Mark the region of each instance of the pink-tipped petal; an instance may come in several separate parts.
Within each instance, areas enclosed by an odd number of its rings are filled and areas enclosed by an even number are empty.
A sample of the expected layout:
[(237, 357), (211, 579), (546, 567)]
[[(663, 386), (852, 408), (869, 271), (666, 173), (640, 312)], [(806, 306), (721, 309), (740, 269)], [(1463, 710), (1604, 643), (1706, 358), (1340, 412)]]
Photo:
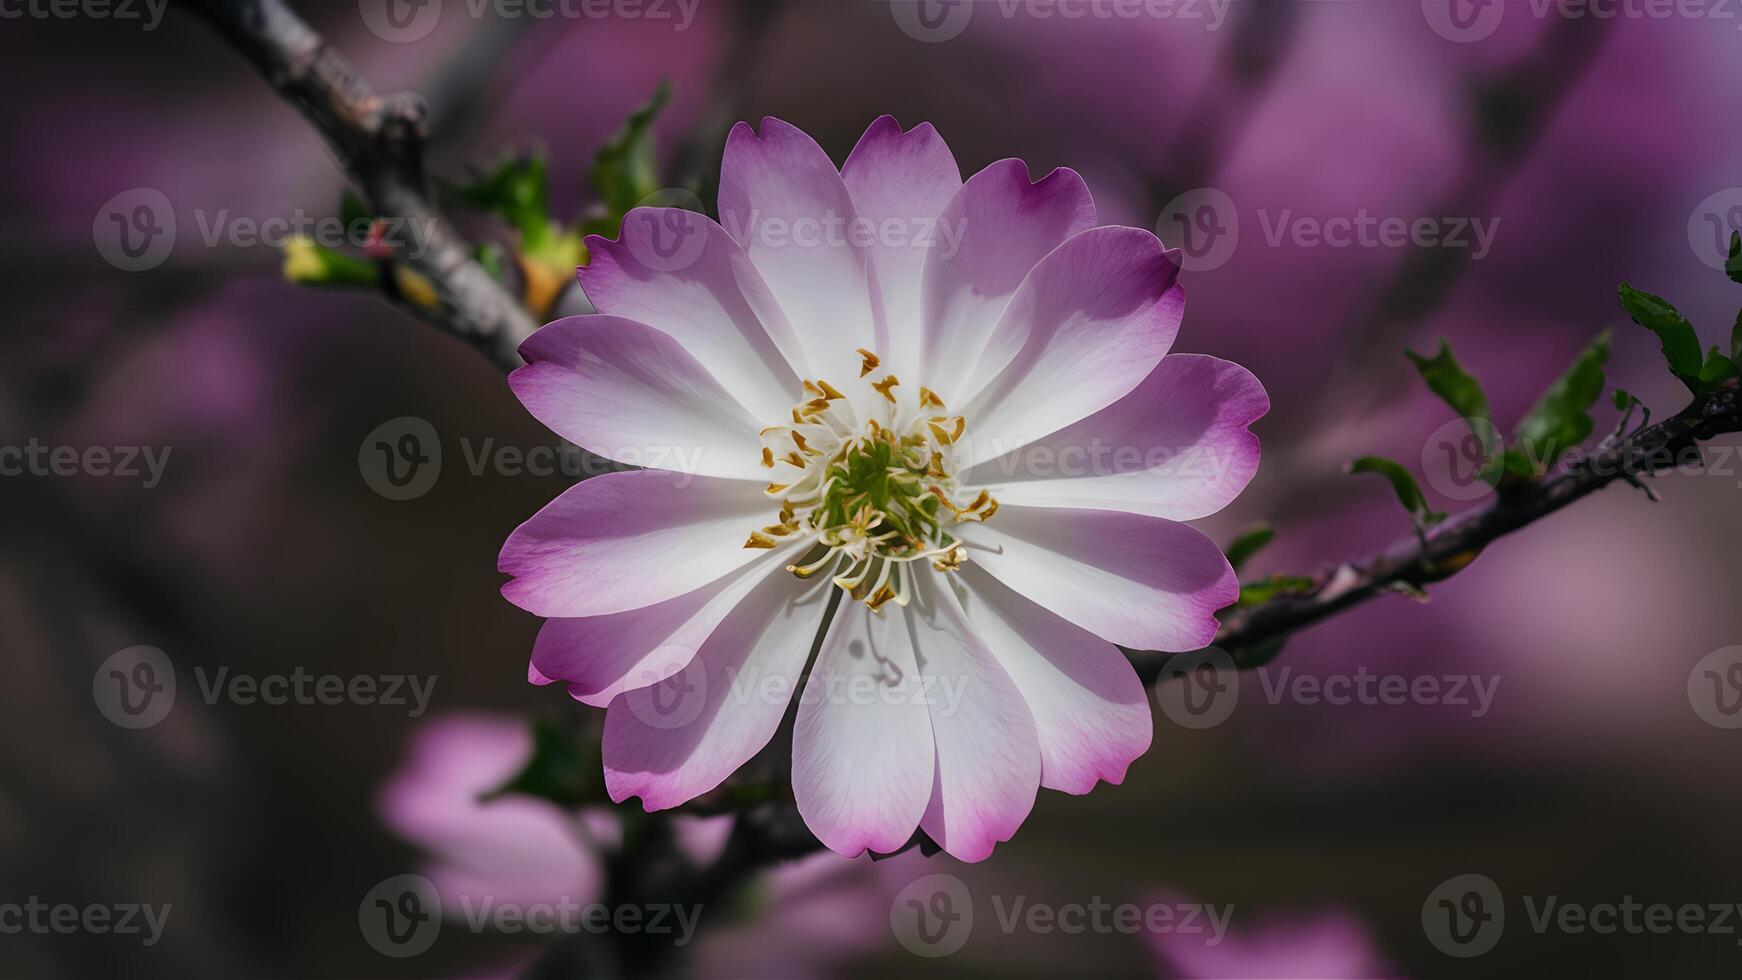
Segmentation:
[(739, 122), (728, 135), (722, 165), (718, 203), (722, 226), (741, 244), (773, 294), (804, 351), (814, 377), (856, 379), (860, 360), (854, 349), (887, 350), (887, 337), (861, 227), (846, 185), (825, 152), (808, 135), (779, 119), (764, 118), (760, 136), (747, 123)]
[(787, 575), (783, 567), (803, 553), (797, 545), (762, 553), (762, 557), (693, 592), (643, 608), (601, 616), (548, 619), (538, 634), (532, 656), (532, 670), (543, 677), (567, 681), (569, 694), (583, 703), (606, 708), (617, 694), (657, 683), (684, 668), (721, 622), (768, 575)]
[(1003, 506), (988, 523), (958, 526), (969, 546), (970, 560), (1023, 596), (1109, 642), (1144, 650), (1181, 651), (1200, 649), (1213, 641), (1218, 627), (1215, 613), (1238, 598), (1238, 580), (1216, 544), (1188, 525), (1122, 512)]
[(968, 485), (988, 487), (1001, 504), (1119, 510), (1180, 521), (1202, 518), (1221, 510), (1244, 489), (1259, 468), (1260, 440), (1247, 428), (1269, 410), (1269, 400), (1259, 380), (1238, 364), (1202, 355), (1171, 354), (1133, 391), (1110, 406), (1055, 433), (973, 468), (962, 480)]
[(714, 375), (752, 417), (765, 422), (783, 417), (799, 393), (800, 377), (807, 373), (799, 344), (769, 289), (742, 248), (720, 226), (703, 215), (677, 208), (637, 208), (626, 214), (618, 241), (589, 236), (590, 263), (579, 270), (579, 282), (599, 312), (647, 324), (675, 339)]
[(557, 434), (601, 456), (628, 464), (700, 475), (767, 482), (757, 433), (761, 426), (721, 386), (711, 373), (672, 337), (644, 324), (605, 315), (568, 317), (545, 325), (520, 346), (527, 363), (510, 374), (509, 385), (529, 411)]
[(801, 697), (794, 734), (792, 781), (797, 807), (808, 828), (830, 849), (850, 857), (866, 851), (891, 852), (909, 841), (927, 807), (933, 784), (934, 744), (912, 637), (903, 610), (891, 604), (875, 614), (862, 601), (841, 601)]
[(1016, 593), (970, 561), (959, 572), (967, 618), (1020, 691), (1035, 721), (1041, 754), (1041, 786), (1069, 793), (1086, 794), (1100, 781), (1121, 783), (1130, 763), (1146, 751), (1152, 741), (1152, 724), (1147, 692), (1130, 663), (1114, 645), (1070, 623)]
[(870, 232), (870, 249), (889, 330), (889, 349), (880, 353), (888, 370), (901, 378), (919, 381), (921, 330), (921, 278), (926, 258), (933, 250), (948, 249), (958, 244), (963, 227), (940, 223), (939, 216), (963, 184), (957, 164), (947, 145), (929, 123), (922, 123), (904, 134), (893, 116), (884, 115), (871, 124), (840, 170), (857, 212)]
[(906, 612), (920, 657), (936, 751), (933, 791), (920, 826), (943, 849), (961, 861), (976, 862), (990, 856), (996, 844), (1010, 839), (1031, 811), (1042, 775), (1042, 753), (1034, 717), (1021, 692), (982, 637), (973, 630), (955, 595), (929, 569), (916, 574), (914, 598)]
[(997, 161), (968, 179), (939, 215), (939, 234), (952, 236), (942, 247), (927, 250), (922, 278), (923, 359), (918, 380), (939, 392), (953, 408), (967, 401), (966, 375), (986, 343), (1010, 299), (1036, 263), (1066, 240), (1096, 225), (1094, 201), (1079, 174), (1062, 167), (1031, 183), (1026, 165), (1018, 159)]
[(750, 532), (768, 521), (769, 505), (761, 487), (745, 481), (692, 476), (656, 470), (608, 473), (588, 479), (566, 491), (510, 534), (500, 555), (499, 570), (515, 577), (501, 589), (508, 600), (536, 615), (551, 617), (599, 616), (652, 605), (696, 590), (767, 552), (743, 547)]
[(602, 744), (607, 792), (616, 803), (638, 795), (649, 812), (676, 806), (711, 790), (764, 747), (775, 732), (797, 686), (827, 603), (826, 580), (803, 582), (788, 574), (771, 574), (726, 616), (683, 670), (653, 686), (620, 693), (608, 706)]
[(1037, 264), (1010, 302), (981, 355), (968, 388), (976, 392), (964, 413), (972, 424), (971, 463), (979, 463), (1005, 453), (1106, 408), (1137, 387), (1161, 361), (1176, 337), (1184, 309), (1183, 291), (1174, 282), (1178, 269), (1157, 237), (1142, 229), (1109, 226), (1089, 230), (1069, 240)]

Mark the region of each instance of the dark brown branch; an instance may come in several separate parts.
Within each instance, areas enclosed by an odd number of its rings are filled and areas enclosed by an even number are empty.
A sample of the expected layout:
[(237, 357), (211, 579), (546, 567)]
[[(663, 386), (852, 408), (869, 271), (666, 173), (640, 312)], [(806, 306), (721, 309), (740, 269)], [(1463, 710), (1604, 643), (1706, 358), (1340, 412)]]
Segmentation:
[(427, 108), (416, 95), (377, 96), (339, 53), (280, 0), (184, 0), (184, 5), (199, 15), (246, 57), (287, 102), (291, 103), (319, 130), (375, 214), (396, 221), (408, 236), (396, 256), (431, 283), (439, 299), (439, 308), (424, 318), (480, 349), (497, 365), (507, 370), (521, 364), (516, 348), (537, 326), (529, 312), (473, 258), (472, 247), (430, 201), (423, 161)]

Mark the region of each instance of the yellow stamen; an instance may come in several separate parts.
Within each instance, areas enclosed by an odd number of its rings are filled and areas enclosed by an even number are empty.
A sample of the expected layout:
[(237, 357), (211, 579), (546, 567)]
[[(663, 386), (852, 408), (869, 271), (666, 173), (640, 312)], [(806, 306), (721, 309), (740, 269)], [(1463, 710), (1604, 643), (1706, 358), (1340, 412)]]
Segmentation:
[(929, 407), (935, 407), (941, 409), (945, 407), (943, 400), (934, 392), (929, 388), (922, 386), (919, 390), (920, 405), (922, 408)]
[(775, 541), (760, 532), (752, 532), (747, 541), (743, 547), (749, 549), (772, 549), (778, 545)]
[(762, 452), (762, 464), (764, 467), (771, 468), (774, 466), (774, 456), (771, 448), (767, 447), (763, 447)]
[(896, 402), (891, 389), (899, 384), (897, 377), (892, 374), (887, 376), (881, 381), (872, 383), (871, 387), (876, 390), (892, 404)]
[(863, 377), (870, 373), (880, 365), (880, 360), (875, 354), (868, 350), (862, 348), (856, 349), (856, 353), (860, 354), (862, 358), (862, 364), (860, 376)]

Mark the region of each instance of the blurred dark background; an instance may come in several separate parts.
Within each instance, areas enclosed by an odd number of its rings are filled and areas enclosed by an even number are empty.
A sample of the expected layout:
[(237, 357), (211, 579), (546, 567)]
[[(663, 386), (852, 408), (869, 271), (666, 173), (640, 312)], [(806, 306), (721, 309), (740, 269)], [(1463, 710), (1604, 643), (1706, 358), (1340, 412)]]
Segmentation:
[[(470, 471), (467, 452), (555, 445), (482, 357), (363, 292), (319, 291), (284, 281), (279, 249), (207, 236), (240, 220), (335, 215), (344, 178), (315, 132), (202, 23), (172, 6), (158, 24), (34, 15), (0, 20), (0, 209), (0, 445), (150, 447), (169, 454), (160, 481), (89, 474), (0, 476), (0, 689), (0, 901), (173, 903), (161, 944), (121, 936), (0, 934), (0, 974), (27, 976), (411, 976), (489, 973), (528, 954), (514, 938), (456, 935), (415, 960), (383, 959), (357, 933), (357, 901), (375, 882), (413, 867), (419, 855), (380, 824), (374, 799), (420, 721), (389, 705), (205, 704), (193, 671), (435, 676), (430, 711), (588, 711), (524, 679), (537, 621), (499, 598), (495, 555), (508, 532), (562, 489), (567, 479)], [(295, 4), (380, 92), (421, 91), (431, 103), (431, 168), (451, 174), (515, 148), (546, 151), (559, 215), (591, 204), (582, 177), (595, 149), (665, 77), (674, 98), (656, 127), (664, 157), (690, 145), (713, 168), (721, 145), (709, 113), (783, 117), (814, 135), (838, 163), (877, 114), (937, 125), (967, 173), (1008, 155), (1085, 174), (1105, 222), (1154, 227), (1180, 193), (1214, 187), (1239, 228), (1232, 251), (1183, 275), (1191, 300), (1178, 348), (1233, 358), (1256, 372), (1271, 393), (1263, 469), (1247, 494), (1205, 528), (1220, 540), (1263, 518), (1281, 531), (1256, 568), (1300, 571), (1386, 545), (1408, 529), (1381, 482), (1343, 476), (1345, 460), (1374, 451), (1417, 465), (1451, 414), (1421, 387), (1401, 350), (1448, 338), (1510, 424), (1600, 328), (1616, 327), (1609, 379), (1667, 416), (1684, 402), (1647, 332), (1626, 323), (1614, 295), (1622, 279), (1674, 299), (1711, 344), (1727, 337), (1740, 295), (1713, 266), (1715, 230), (1742, 215), (1741, 14), (1570, 16), (1554, 5), (1495, 3), (1467, 30), (1429, 2), (1244, 0), (1186, 5), (1204, 18), (1042, 15), (1051, 5), (978, 2), (957, 36), (918, 39), (888, 2), (803, 0), (755, 8), (702, 0), (687, 25), (643, 16), (505, 17), (451, 0), (428, 36), (396, 42), (369, 29), (366, 1)], [(982, 866), (932, 860), (977, 890), (1053, 903), (1176, 894), (1237, 907), (1233, 926), (1336, 910), (1358, 919), (1390, 971), (1409, 976), (1736, 975), (1737, 936), (1535, 933), (1518, 897), (1704, 904), (1742, 900), (1740, 732), (1712, 725), (1689, 703), (1689, 676), (1703, 656), (1742, 641), (1736, 570), (1742, 465), (1659, 480), (1662, 504), (1619, 486), (1498, 544), (1424, 604), (1388, 598), (1296, 637), (1266, 677), (1248, 676), (1227, 723), (1194, 732), (1157, 713), (1155, 745), (1121, 785), (1079, 799), (1045, 792), (1022, 832)], [(894, 942), (882, 896), (855, 910), (867, 937), (828, 969), (839, 975), (1152, 975), (1167, 968), (1138, 936), (977, 934), (959, 955), (920, 961)], [(1498, 677), (1491, 711), (1441, 704), (1335, 706), (1266, 697), (1285, 667), (1298, 674)], [(1489, 247), (1345, 247), (1269, 239), (1279, 222), (1359, 216), (1476, 220), (1495, 231)], [(1423, 933), (1422, 903), (1441, 881), (1484, 873), (1508, 895), (1506, 935), (1489, 954), (1456, 960)], [(182, 685), (170, 716), (138, 731), (112, 724), (92, 701), (106, 658), (140, 644), (165, 651)], [(430, 492), (406, 501), (378, 495), (360, 472), (359, 449), (372, 429), (405, 415), (430, 422), (446, 463)], [(138, 188), (160, 192), (177, 222), (173, 250), (149, 270), (118, 269), (99, 249), (108, 202)]]

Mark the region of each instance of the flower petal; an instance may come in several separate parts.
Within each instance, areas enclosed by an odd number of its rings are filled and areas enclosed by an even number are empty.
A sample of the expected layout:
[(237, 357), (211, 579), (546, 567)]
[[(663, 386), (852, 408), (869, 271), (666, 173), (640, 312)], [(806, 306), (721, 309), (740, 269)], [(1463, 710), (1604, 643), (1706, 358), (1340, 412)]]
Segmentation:
[(1042, 774), (1042, 758), (1035, 719), (1018, 688), (980, 635), (970, 626), (957, 597), (928, 570), (915, 575), (914, 597), (906, 612), (909, 633), (915, 637), (926, 690), (937, 757), (932, 794), (920, 826), (941, 847), (959, 860), (972, 862), (988, 858), (997, 843), (1010, 839), (1032, 809)]
[(939, 215), (939, 228), (959, 238), (953, 247), (935, 248), (926, 252), (922, 286), (923, 364), (919, 381), (936, 389), (952, 407), (966, 403), (970, 393), (963, 389), (967, 372), (985, 345), (1008, 302), (1035, 264), (1064, 241), (1096, 225), (1095, 207), (1087, 187), (1078, 173), (1062, 167), (1031, 184), (1026, 163), (1010, 158), (996, 162), (969, 178)]
[(1247, 428), (1270, 409), (1262, 384), (1247, 370), (1234, 363), (1203, 355), (1171, 354), (1132, 392), (1101, 411), (1028, 445), (977, 466), (962, 478), (966, 485), (989, 488), (1001, 504), (1119, 510), (1180, 521), (1201, 518), (1220, 511), (1244, 489), (1258, 469), (1260, 442)]
[(1011, 300), (975, 366), (968, 390), (976, 392), (963, 414), (969, 419), (973, 464), (1003, 454), (1101, 410), (1133, 390), (1155, 368), (1174, 342), (1183, 312), (1184, 293), (1174, 282), (1179, 268), (1154, 234), (1140, 229), (1108, 226), (1092, 229), (1070, 239), (1036, 265)]
[(1146, 688), (1118, 648), (1057, 616), (1015, 592), (970, 561), (959, 572), (967, 618), (1019, 690), (1033, 716), (1041, 754), (1041, 786), (1074, 794), (1086, 794), (1101, 780), (1120, 784), (1130, 763), (1145, 752), (1152, 742), (1152, 722)]
[(792, 327), (814, 377), (848, 379), (857, 378), (860, 360), (854, 349), (886, 350), (884, 323), (875, 300), (869, 253), (854, 231), (858, 219), (846, 185), (825, 152), (807, 134), (780, 120), (767, 116), (760, 137), (747, 123), (739, 122), (729, 133), (722, 163), (718, 204), (722, 224), (744, 249), (767, 284)]
[(890, 852), (908, 842), (926, 809), (933, 785), (934, 753), (931, 725), (907, 618), (897, 606), (875, 614), (861, 601), (841, 601), (801, 697), (794, 734), (792, 781), (797, 807), (807, 826), (828, 848), (850, 857), (865, 851)]
[(786, 574), (783, 567), (802, 553), (802, 546), (796, 544), (771, 552), (693, 592), (646, 607), (602, 616), (548, 619), (539, 632), (532, 655), (532, 672), (550, 680), (567, 680), (569, 694), (582, 703), (605, 708), (618, 693), (655, 684), (684, 668), (721, 622), (769, 574)]
[(516, 529), (507, 540), (498, 561), (500, 570), (515, 577), (501, 588), (505, 597), (528, 612), (547, 617), (596, 616), (644, 607), (692, 592), (765, 553), (743, 547), (750, 532), (769, 519), (770, 507), (761, 487), (745, 482), (650, 470), (603, 474), (576, 484)]
[(675, 339), (649, 326), (612, 316), (595, 315), (564, 318), (541, 327), (519, 347), (527, 363), (510, 374), (509, 385), (530, 412), (561, 436), (600, 455), (627, 464), (701, 475), (766, 482), (757, 432), (761, 427)]
[(786, 574), (767, 575), (723, 620), (682, 670), (656, 685), (620, 693), (608, 706), (602, 744), (607, 792), (616, 803), (638, 795), (649, 812), (678, 805), (715, 788), (767, 744), (784, 716), (819, 628), (828, 597), (826, 579), (803, 582)]
[(948, 147), (929, 123), (922, 123), (904, 134), (893, 116), (884, 115), (868, 128), (840, 170), (857, 212), (871, 233), (871, 254), (890, 334), (888, 349), (880, 352), (889, 371), (918, 383), (921, 339), (921, 275), (929, 252), (953, 246), (960, 225), (946, 226), (937, 219), (962, 185), (958, 166)]
[(626, 214), (617, 242), (593, 236), (586, 239), (591, 261), (577, 273), (583, 289), (599, 312), (647, 324), (673, 337), (720, 381), (757, 421), (782, 419), (799, 395), (803, 368), (802, 352), (774, 298), (745, 253), (720, 226), (703, 215), (676, 208), (637, 208)]
[(1107, 641), (1138, 649), (1170, 651), (1197, 650), (1213, 642), (1218, 626), (1214, 613), (1237, 599), (1238, 582), (1225, 557), (1213, 542), (1191, 527), (1162, 519), (1112, 511), (1013, 507), (1001, 507), (993, 520), (984, 524), (958, 525), (957, 530), (970, 545), (970, 560), (1023, 596)]

